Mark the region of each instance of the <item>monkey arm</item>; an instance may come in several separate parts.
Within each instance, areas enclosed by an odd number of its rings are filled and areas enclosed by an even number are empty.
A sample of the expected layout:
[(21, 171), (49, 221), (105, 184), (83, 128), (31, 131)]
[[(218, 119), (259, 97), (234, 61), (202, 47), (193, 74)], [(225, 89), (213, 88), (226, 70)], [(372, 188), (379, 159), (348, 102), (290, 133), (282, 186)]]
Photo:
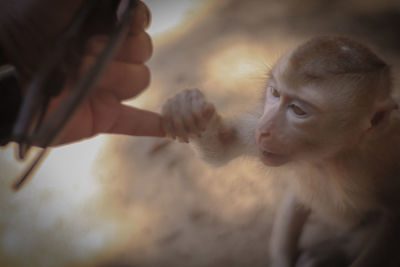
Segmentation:
[(255, 138), (255, 131), (259, 114), (259, 107), (252, 113), (243, 114), (240, 118), (228, 120), (219, 115), (214, 105), (206, 100), (202, 92), (197, 89), (186, 89), (166, 101), (162, 108), (163, 126), (164, 130), (168, 137), (183, 142), (187, 142), (191, 143), (200, 156), (206, 161), (215, 165), (221, 165), (242, 154), (252, 154), (256, 155), (258, 151)]
[(243, 115), (239, 118), (235, 118), (230, 120), (226, 119), (215, 113), (204, 132), (202, 132), (200, 136), (192, 138), (191, 143), (193, 147), (198, 153), (202, 159), (214, 165), (220, 166), (241, 155), (247, 155), (256, 156), (258, 151), (255, 138), (255, 131), (257, 119), (257, 116), (253, 114), (247, 114)]
[(202, 159), (209, 163), (216, 165), (222, 165), (226, 163), (232, 159), (240, 155), (240, 151), (242, 147), (238, 133), (236, 128), (225, 121), (216, 113), (207, 126), (204, 132), (202, 132), (200, 136), (191, 139), (192, 146)]
[(292, 192), (288, 192), (280, 206), (273, 227), (269, 250), (271, 263), (271, 267), (288, 267), (293, 266), (294, 263), (298, 254), (298, 243), (304, 226), (310, 213), (309, 209), (298, 202)]
[(384, 215), (379, 221), (375, 230), (373, 236), (370, 240), (369, 244), (363, 249), (361, 253), (351, 265), (351, 267), (380, 266), (391, 267), (400, 266), (400, 261), (399, 248), (398, 244), (400, 236), (400, 220), (399, 216)]

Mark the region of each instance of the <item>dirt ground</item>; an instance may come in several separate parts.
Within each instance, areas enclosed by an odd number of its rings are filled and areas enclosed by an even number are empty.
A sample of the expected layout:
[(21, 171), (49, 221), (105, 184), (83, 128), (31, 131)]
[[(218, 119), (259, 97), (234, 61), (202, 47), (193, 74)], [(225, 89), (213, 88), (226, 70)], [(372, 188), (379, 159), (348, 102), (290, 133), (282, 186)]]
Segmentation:
[[(77, 251), (55, 260), (47, 246), (61, 247), (56, 251), (75, 245), (68, 241), (68, 233), (74, 231), (73, 227), (68, 228), (63, 236), (63, 242), (46, 242), (41, 249), (35, 251), (35, 260), (22, 262), (17, 260), (18, 254), (9, 252), (0, 246), (4, 266), (16, 266), (15, 261), (21, 266), (94, 266), (175, 267), (259, 267), (268, 265), (267, 250), (274, 210), (282, 189), (257, 160), (248, 158), (238, 159), (221, 168), (214, 168), (202, 162), (187, 145), (154, 138), (112, 137), (97, 159), (94, 176), (99, 186), (99, 193), (92, 199), (94, 208), (90, 209), (91, 213), (81, 213), (75, 216), (96, 218), (87, 226), (97, 230), (101, 223), (113, 226), (112, 234), (94, 251), (84, 252), (90, 257), (81, 257)], [(151, 110), (160, 111), (162, 104), (168, 97), (185, 88), (200, 88), (224, 116), (231, 116), (247, 110), (257, 102), (262, 92), (268, 67), (288, 49), (315, 35), (336, 34), (347, 35), (369, 44), (395, 68), (395, 78), (399, 77), (396, 70), (400, 64), (400, 2), (396, 0), (339, 0), (335, 1), (325, 0), (226, 0), (210, 1), (208, 5), (188, 16), (186, 26), (168, 36), (154, 40), (155, 52), (149, 65), (152, 72), (152, 85), (138, 100), (131, 103)], [(0, 225), (8, 220), (0, 216)], [(7, 202), (4, 193), (1, 201)], [(52, 258), (47, 263), (43, 257)], [(9, 211), (11, 206), (2, 204)], [(4, 226), (0, 234), (5, 235)]]

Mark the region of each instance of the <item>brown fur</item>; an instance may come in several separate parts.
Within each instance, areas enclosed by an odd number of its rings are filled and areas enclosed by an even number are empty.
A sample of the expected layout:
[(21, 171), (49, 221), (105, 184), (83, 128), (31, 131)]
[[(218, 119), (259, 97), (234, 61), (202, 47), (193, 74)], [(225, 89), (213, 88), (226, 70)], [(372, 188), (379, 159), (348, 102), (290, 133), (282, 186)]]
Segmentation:
[[(371, 229), (365, 237), (371, 239), (371, 245), (360, 242), (352, 257), (356, 266), (369, 266), (370, 262), (377, 264), (392, 256), (391, 252), (396, 242), (386, 242), (388, 235), (400, 222), (399, 202), (400, 178), (400, 122), (397, 103), (391, 97), (391, 79), (389, 66), (365, 46), (347, 38), (326, 36), (312, 39), (281, 58), (272, 69), (267, 86), (263, 114), (251, 119), (236, 120), (228, 123), (217, 114), (208, 121), (208, 126), (201, 136), (192, 139), (196, 148), (205, 159), (215, 163), (223, 163), (248, 151), (252, 154), (258, 154), (262, 162), (270, 167), (277, 167), (272, 173), (285, 175), (289, 186), (286, 200), (277, 217), (277, 225), (272, 236), (272, 266), (286, 267), (296, 263), (298, 239), (310, 210), (326, 221), (348, 231), (348, 238), (353, 239), (352, 231), (366, 224)], [(173, 114), (176, 125), (194, 111), (192, 106), (182, 114)], [(299, 258), (298, 266), (307, 266), (313, 260), (305, 256)], [(298, 114), (292, 109), (293, 105), (306, 112)], [(228, 133), (223, 143), (220, 139), (221, 133)], [(343, 251), (345, 245), (337, 243), (338, 251)], [(173, 103), (179, 104), (177, 96)], [(196, 121), (196, 113), (191, 118)]]

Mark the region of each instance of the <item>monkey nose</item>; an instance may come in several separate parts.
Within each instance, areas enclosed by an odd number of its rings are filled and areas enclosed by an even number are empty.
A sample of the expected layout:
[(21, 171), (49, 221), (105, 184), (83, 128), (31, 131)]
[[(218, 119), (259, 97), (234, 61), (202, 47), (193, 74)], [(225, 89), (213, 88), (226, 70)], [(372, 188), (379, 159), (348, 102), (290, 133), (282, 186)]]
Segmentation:
[(258, 139), (258, 143), (260, 144), (263, 138), (267, 138), (267, 137), (271, 136), (270, 132), (263, 132), (259, 134)]

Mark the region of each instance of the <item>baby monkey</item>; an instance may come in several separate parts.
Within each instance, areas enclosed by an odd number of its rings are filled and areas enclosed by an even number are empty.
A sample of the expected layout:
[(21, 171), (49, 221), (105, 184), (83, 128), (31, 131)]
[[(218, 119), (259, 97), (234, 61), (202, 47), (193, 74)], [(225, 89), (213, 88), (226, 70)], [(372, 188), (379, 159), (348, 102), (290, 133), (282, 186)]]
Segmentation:
[[(199, 90), (185, 90), (167, 101), (163, 108), (164, 127), (167, 134), (172, 138), (192, 143), (203, 159), (214, 164), (223, 164), (240, 155), (255, 155), (288, 183), (287, 192), (278, 211), (272, 233), (270, 251), (271, 266), (277, 267), (344, 266), (400, 266), (400, 230), (400, 123), (397, 104), (391, 95), (391, 73), (388, 65), (364, 45), (344, 37), (326, 36), (312, 39), (281, 57), (269, 72), (262, 105), (243, 117), (229, 121), (220, 116), (213, 105), (207, 101)], [(311, 214), (341, 230), (344, 235), (304, 249), (298, 244)]]

